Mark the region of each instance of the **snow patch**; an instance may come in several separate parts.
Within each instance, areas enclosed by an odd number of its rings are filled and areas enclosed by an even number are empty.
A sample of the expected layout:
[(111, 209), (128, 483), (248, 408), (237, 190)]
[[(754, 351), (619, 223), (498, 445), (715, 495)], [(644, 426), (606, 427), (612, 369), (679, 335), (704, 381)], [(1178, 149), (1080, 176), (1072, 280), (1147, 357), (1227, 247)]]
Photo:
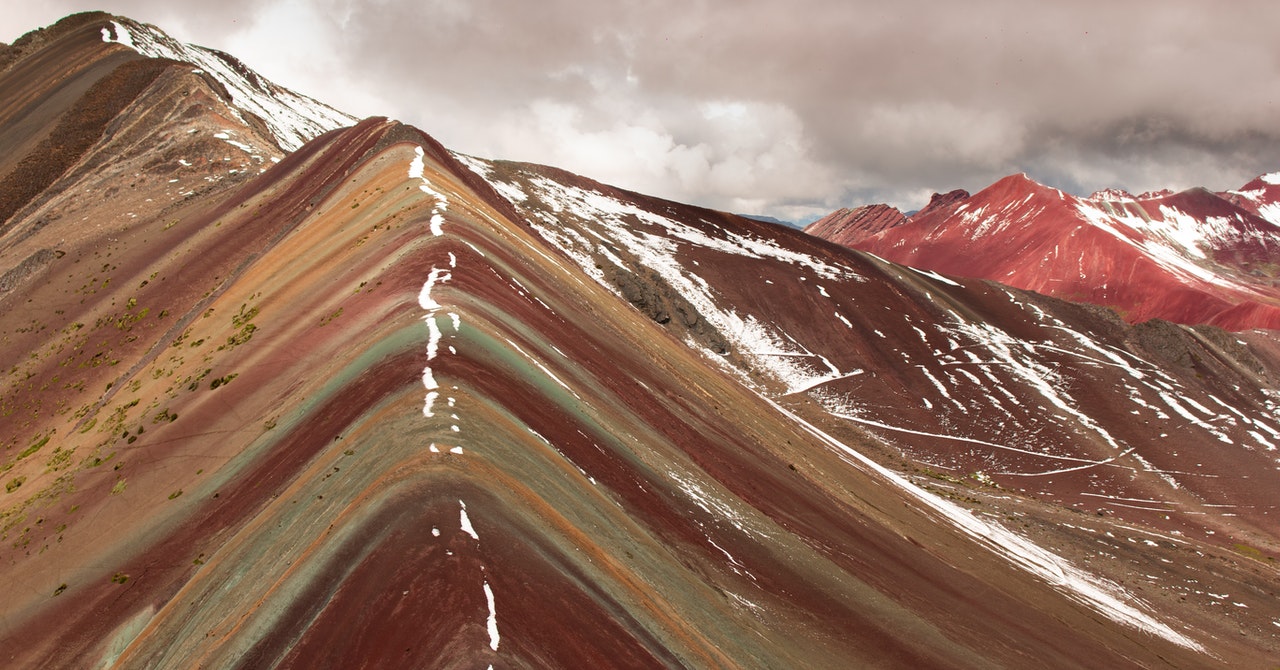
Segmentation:
[(465, 502), (460, 500), (460, 526), (461, 530), (471, 536), (478, 541), (479, 537), (471, 523), (466, 510)]
[(919, 274), (930, 278), (941, 283), (957, 287), (963, 288), (962, 285), (935, 272), (907, 266), (907, 268)]
[(487, 627), (491, 650), (497, 651), (500, 641), (500, 636), (498, 630), (494, 595), (492, 590), (487, 580), (483, 582), (483, 588), (486, 598), (488, 608)]

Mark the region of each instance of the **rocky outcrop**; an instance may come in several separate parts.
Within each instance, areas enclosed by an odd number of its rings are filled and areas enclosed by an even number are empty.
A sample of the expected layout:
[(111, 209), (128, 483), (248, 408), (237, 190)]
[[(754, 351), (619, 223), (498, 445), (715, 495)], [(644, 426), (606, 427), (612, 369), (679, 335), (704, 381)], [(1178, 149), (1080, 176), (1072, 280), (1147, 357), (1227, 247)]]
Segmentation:
[(944, 193), (934, 193), (931, 197), (930, 202), (923, 208), (911, 216), (912, 220), (927, 216), (936, 211), (946, 209), (970, 197), (969, 192), (962, 189), (957, 189)]
[(859, 240), (906, 222), (908, 218), (896, 208), (882, 204), (863, 206), (851, 209), (840, 209), (808, 225), (805, 229), (807, 233), (842, 244), (851, 244)]

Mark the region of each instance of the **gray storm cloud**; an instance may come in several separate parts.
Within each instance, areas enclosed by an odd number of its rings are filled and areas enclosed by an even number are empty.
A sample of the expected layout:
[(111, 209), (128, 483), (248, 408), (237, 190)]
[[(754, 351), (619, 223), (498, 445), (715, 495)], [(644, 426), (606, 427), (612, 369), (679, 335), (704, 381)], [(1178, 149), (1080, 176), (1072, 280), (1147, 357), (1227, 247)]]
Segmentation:
[[(840, 206), (885, 201), (908, 209), (922, 205), (933, 190), (978, 189), (1010, 172), (1021, 172), (1079, 194), (1112, 185), (1132, 190), (1199, 185), (1220, 189), (1237, 187), (1258, 174), (1280, 169), (1280, 48), (1270, 32), (1280, 21), (1280, 5), (1268, 2), (905, 2), (831, 1), (779, 2), (644, 1), (593, 4), (576, 0), (291, 0), (200, 2), (128, 0), (105, 9), (157, 24), (182, 39), (230, 51), (275, 80), (358, 115), (386, 115), (417, 125), (456, 150), (491, 157), (550, 163), (625, 187), (715, 207), (797, 220)], [(0, 17), (5, 40), (72, 11), (99, 8), (80, 1), (55, 0)]]

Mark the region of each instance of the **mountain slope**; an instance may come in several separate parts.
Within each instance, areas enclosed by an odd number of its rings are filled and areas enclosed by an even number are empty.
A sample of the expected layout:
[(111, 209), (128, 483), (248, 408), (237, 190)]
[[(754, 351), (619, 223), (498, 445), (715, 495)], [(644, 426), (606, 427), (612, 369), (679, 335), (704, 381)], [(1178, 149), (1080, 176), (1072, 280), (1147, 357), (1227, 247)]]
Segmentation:
[[(15, 667), (285, 666), (776, 667), (1229, 667), (1273, 657), (1277, 537), (1274, 521), (1277, 343), (1263, 332), (1236, 339), (1218, 330), (1128, 326), (1105, 313), (990, 284), (926, 275), (780, 227), (621, 191), (554, 169), (451, 154), (420, 131), (378, 118), (323, 134), (273, 164), (278, 140), (193, 67), (160, 61), (158, 76), (115, 116), (80, 158), (4, 223), (0, 257), (13, 287), (0, 295), (4, 370), (0, 438), (5, 440), (0, 572), (12, 589), (0, 627), (0, 644)], [(100, 16), (81, 25), (87, 35), (129, 23)]]
[(1159, 318), (1187, 324), (1211, 324), (1233, 330), (1280, 327), (1280, 302), (1273, 259), (1280, 250), (1280, 228), (1260, 215), (1271, 201), (1262, 187), (1225, 197), (1200, 189), (1176, 193), (1147, 194), (1138, 199), (1123, 193), (1100, 193), (1089, 199), (1080, 199), (1034, 182), (1021, 174), (1005, 178), (974, 195), (952, 192), (905, 221), (884, 229), (872, 226), (840, 227), (838, 212), (809, 226), (810, 233), (902, 263), (955, 275), (990, 279), (1062, 298), (1115, 307), (1130, 323)]

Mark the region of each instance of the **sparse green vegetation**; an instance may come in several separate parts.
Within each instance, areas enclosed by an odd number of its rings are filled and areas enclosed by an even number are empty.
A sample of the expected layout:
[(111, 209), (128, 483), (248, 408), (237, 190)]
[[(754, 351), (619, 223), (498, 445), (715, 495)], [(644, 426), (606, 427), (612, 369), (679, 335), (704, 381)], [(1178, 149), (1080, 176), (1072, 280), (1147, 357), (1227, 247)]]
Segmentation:
[(232, 323), (234, 328), (240, 328), (247, 324), (259, 313), (260, 309), (258, 306), (249, 307), (243, 303), (237, 315), (232, 317)]
[(70, 464), (71, 458), (73, 454), (73, 450), (64, 449), (58, 446), (54, 451), (50, 458), (46, 464), (50, 471), (58, 471), (67, 468)]
[(219, 346), (219, 350), (228, 349), (248, 342), (258, 327), (254, 324), (250, 323), (245, 325), (238, 331), (229, 337), (224, 345)]
[(344, 310), (341, 307), (321, 320), (320, 326), (324, 326), (335, 319), (341, 316)]
[(1274, 561), (1274, 558), (1266, 556), (1263, 552), (1256, 548), (1247, 544), (1241, 543), (1237, 543), (1232, 546), (1238, 553), (1246, 557), (1259, 561)]
[(51, 431), (40, 437), (17, 456), (17, 459), (20, 460), (35, 453), (46, 444), (48, 443), (54, 431)]
[[(229, 349), (249, 341), (257, 329), (257, 325), (252, 323), (252, 319), (260, 312), (259, 307), (255, 306), (250, 307), (246, 304), (242, 304), (238, 314), (232, 317), (232, 326), (238, 330), (227, 338), (226, 343), (218, 347), (218, 350)], [(191, 346), (197, 346), (198, 342)]]
[(216, 389), (229, 383), (236, 377), (238, 376), (238, 373), (232, 373), (215, 379), (210, 382), (210, 389)]
[(168, 499), (173, 500), (179, 497), (183, 494), (183, 489), (179, 489), (169, 494)]
[(27, 479), (25, 476), (17, 476), (12, 479), (5, 485), (6, 493), (11, 493), (22, 485)]
[(125, 478), (121, 478), (114, 484), (110, 492), (113, 495), (117, 495), (125, 491), (127, 487), (127, 481)]

